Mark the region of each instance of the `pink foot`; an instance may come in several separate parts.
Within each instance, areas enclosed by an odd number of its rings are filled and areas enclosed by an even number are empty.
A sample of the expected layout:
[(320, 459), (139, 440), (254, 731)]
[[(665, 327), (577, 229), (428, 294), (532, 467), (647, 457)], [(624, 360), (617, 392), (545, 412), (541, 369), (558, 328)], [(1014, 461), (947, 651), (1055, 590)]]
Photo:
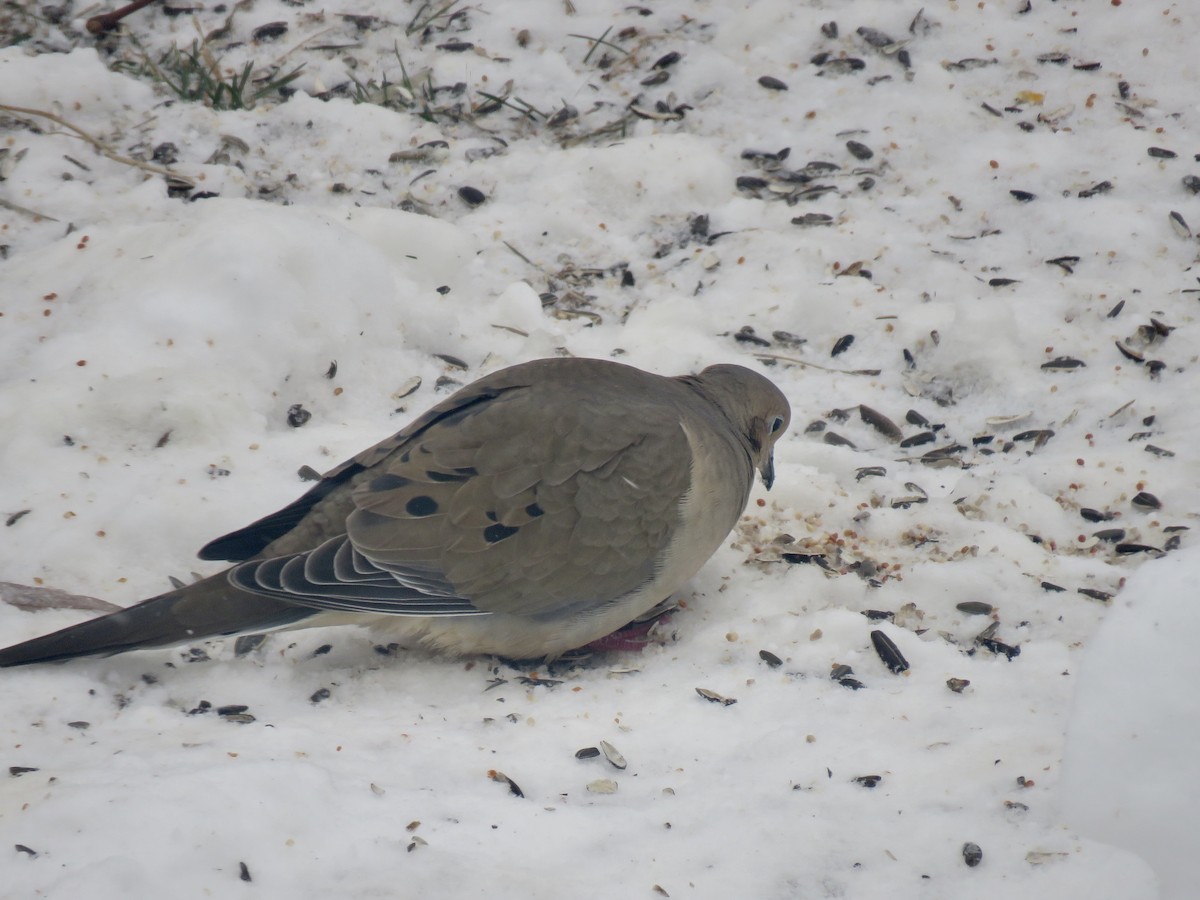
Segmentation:
[(656, 639), (663, 626), (669, 622), (670, 611), (655, 618), (633, 622), (604, 637), (591, 642), (580, 649), (597, 652), (614, 651), (640, 651), (648, 644), (662, 641)]

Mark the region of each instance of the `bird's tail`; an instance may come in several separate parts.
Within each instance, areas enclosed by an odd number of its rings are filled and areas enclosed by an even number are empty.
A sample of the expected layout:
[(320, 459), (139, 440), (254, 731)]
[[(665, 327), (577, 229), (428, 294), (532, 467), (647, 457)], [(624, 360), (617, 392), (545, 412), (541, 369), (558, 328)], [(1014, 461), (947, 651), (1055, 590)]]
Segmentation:
[(240, 590), (230, 585), (224, 571), (192, 585), (151, 598), (126, 609), (106, 615), (0, 650), (0, 668), (92, 656), (109, 656), (129, 650), (174, 645), (216, 636), (268, 630), (294, 624), (314, 615), (316, 611)]

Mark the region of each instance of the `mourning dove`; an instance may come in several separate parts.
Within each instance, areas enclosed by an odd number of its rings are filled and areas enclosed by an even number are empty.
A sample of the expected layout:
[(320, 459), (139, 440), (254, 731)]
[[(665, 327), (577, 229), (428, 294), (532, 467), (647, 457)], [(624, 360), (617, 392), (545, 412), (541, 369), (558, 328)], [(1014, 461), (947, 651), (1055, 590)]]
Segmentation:
[(728, 535), (746, 506), (756, 469), (769, 489), (774, 477), (772, 449), (790, 422), (790, 405), (776, 385), (748, 368), (725, 364), (673, 379), (605, 360), (554, 357), (502, 369), (467, 386), (388, 438), (331, 470), (301, 498), (276, 512), (204, 546), (200, 558), (239, 563), (211, 577), (121, 610), (0, 651), (0, 667), (182, 643), (219, 635), (344, 623), (382, 625), (388, 638), (450, 654), (493, 654), (518, 659), (553, 658), (609, 634), (657, 605), (694, 575)]

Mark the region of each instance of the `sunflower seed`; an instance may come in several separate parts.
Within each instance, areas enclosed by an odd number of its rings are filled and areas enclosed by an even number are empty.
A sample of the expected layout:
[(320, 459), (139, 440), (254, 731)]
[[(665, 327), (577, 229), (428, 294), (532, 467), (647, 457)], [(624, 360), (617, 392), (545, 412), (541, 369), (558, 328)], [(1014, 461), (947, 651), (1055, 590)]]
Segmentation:
[(457, 192), (458, 196), (469, 206), (473, 207), (478, 206), (486, 201), (487, 197), (482, 191), (477, 188), (470, 186), (461, 186)]
[(1084, 199), (1109, 192), (1114, 188), (1110, 181), (1105, 180), (1095, 184), (1088, 188), (1078, 192), (1078, 197)]
[(866, 42), (873, 47), (880, 48), (888, 46), (895, 43), (894, 39), (889, 35), (877, 29), (864, 26), (856, 29), (856, 33)]
[(894, 642), (883, 632), (879, 630), (873, 630), (870, 635), (875, 649), (880, 658), (891, 672), (898, 674), (908, 670), (910, 665)]
[(978, 644), (996, 655), (1005, 655), (1009, 661), (1020, 655), (1021, 650), (1020, 646), (1013, 646), (991, 638), (983, 638), (976, 640)]
[(235, 641), (234, 649), (235, 657), (241, 658), (248, 655), (264, 643), (266, 639), (266, 634), (246, 634), (238, 637)]
[(792, 218), (791, 223), (795, 225), (806, 227), (827, 226), (832, 226), (834, 219), (831, 215), (819, 213), (808, 213), (801, 216)]
[(808, 342), (807, 339), (786, 331), (780, 330), (776, 330), (772, 332), (772, 337), (778, 342), (790, 347), (798, 347)]
[(1020, 432), (1011, 439), (1015, 442), (1034, 441), (1039, 447), (1045, 444), (1048, 440), (1054, 436), (1055, 432), (1049, 429), (1037, 429)]
[(399, 389), (393, 393), (392, 398), (396, 400), (405, 398), (413, 394), (421, 387), (422, 379), (418, 376), (412, 376), (403, 383)]
[(829, 570), (830, 566), (822, 554), (786, 553), (781, 553), (781, 560), (786, 563), (793, 565), (806, 564), (814, 564), (824, 569)]
[(627, 761), (619, 751), (609, 742), (602, 740), (599, 743), (601, 751), (608, 762), (617, 769), (624, 770), (627, 766)]
[(252, 39), (256, 41), (268, 41), (273, 40), (285, 34), (288, 30), (288, 23), (280, 21), (266, 24), (253, 29), (251, 33)]
[(869, 425), (888, 439), (895, 442), (901, 441), (903, 435), (901, 429), (885, 415), (865, 405), (859, 405), (859, 413), (862, 421)]
[(510, 794), (518, 797), (522, 797), (526, 796), (516, 782), (503, 773), (497, 770), (489, 770), (487, 774), (490, 779), (498, 783), (507, 784)]
[(831, 352), (831, 356), (835, 357), (846, 351), (853, 343), (856, 337), (852, 334), (848, 334), (839, 338), (835, 343)]
[(904, 439), (900, 443), (900, 448), (909, 448), (918, 446), (935, 441), (936, 437), (935, 433), (931, 431), (924, 431)]
[(828, 72), (836, 74), (845, 74), (855, 72), (864, 69), (866, 64), (863, 60), (852, 57), (839, 57), (841, 58), (827, 59), (820, 63), (822, 70), (821, 74)]
[(998, 60), (994, 59), (988, 60), (977, 58), (965, 58), (954, 62), (946, 61), (942, 63), (943, 68), (949, 71), (965, 71), (985, 67), (991, 65), (997, 64)]
[(439, 353), (434, 353), (433, 356), (453, 368), (465, 371), (469, 369), (469, 364), (459, 358), (449, 354)]
[(389, 156), (389, 162), (422, 161), (440, 160), (447, 156), (449, 149), (449, 143), (443, 140), (434, 140), (423, 143), (412, 149), (397, 151)]
[(856, 158), (860, 160), (866, 160), (871, 159), (874, 155), (874, 151), (864, 144), (853, 140), (846, 141), (847, 150)]
[(1132, 498), (1131, 503), (1134, 506), (1141, 509), (1153, 510), (1160, 509), (1162, 505), (1160, 500), (1154, 495), (1145, 491), (1141, 491)]
[(1114, 548), (1116, 553), (1122, 555), (1131, 555), (1139, 553), (1147, 553), (1157, 555), (1162, 555), (1163, 551), (1158, 548), (1147, 545), (1135, 543), (1119, 543)]
[(722, 705), (727, 706), (735, 704), (737, 700), (733, 698), (728, 698), (706, 688), (697, 687), (695, 689), (697, 694), (708, 701)]
[(951, 458), (954, 455), (964, 452), (966, 449), (963, 445), (954, 443), (927, 452), (920, 457), (923, 462), (929, 463), (933, 463)]
[(1079, 368), (1086, 367), (1086, 363), (1081, 360), (1069, 357), (1058, 357), (1041, 365), (1042, 370), (1071, 370)]
[(782, 659), (770, 651), (764, 649), (759, 651), (759, 656), (766, 664), (772, 668), (776, 668), (782, 665)]
[(286, 419), (288, 425), (294, 428), (300, 428), (311, 419), (312, 414), (308, 411), (300, 404), (293, 404), (288, 410)]
[(1068, 255), (1046, 260), (1046, 264), (1056, 265), (1063, 269), (1068, 274), (1074, 274), (1074, 266), (1080, 262), (1080, 257)]
[(735, 183), (738, 190), (754, 192), (760, 191), (768, 187), (768, 183), (765, 179), (755, 176), (739, 176)]
[(989, 615), (994, 611), (994, 607), (990, 604), (980, 601), (966, 601), (956, 604), (956, 609), (969, 615)]

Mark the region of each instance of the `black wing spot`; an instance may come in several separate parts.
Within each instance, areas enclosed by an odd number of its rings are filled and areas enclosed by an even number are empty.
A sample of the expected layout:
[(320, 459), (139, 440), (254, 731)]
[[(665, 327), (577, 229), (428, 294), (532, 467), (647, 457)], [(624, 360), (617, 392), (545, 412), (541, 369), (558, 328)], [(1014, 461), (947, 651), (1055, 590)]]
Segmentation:
[(456, 467), (454, 471), (459, 474), (470, 477), (476, 476), (479, 474), (477, 469), (471, 465), (466, 467)]
[(411, 483), (410, 479), (399, 475), (389, 473), (373, 478), (369, 484), (369, 489), (373, 491), (386, 491), (396, 489), (407, 486)]
[(435, 514), (439, 508), (438, 503), (431, 497), (424, 495), (419, 495), (409, 500), (405, 507), (408, 514), (414, 517), (425, 517)]
[(488, 510), (485, 514), (488, 519), (493, 522), (498, 522), (498, 517), (497, 513), (493, 510)]
[(525, 509), (526, 514), (533, 518), (541, 517), (544, 513), (544, 510), (535, 502), (528, 505)]
[(444, 483), (451, 482), (466, 482), (471, 476), (466, 474), (442, 472), (440, 471), (430, 470), (425, 473), (427, 478), (431, 481)]
[(485, 540), (491, 543), (496, 543), (505, 539), (518, 532), (520, 528), (507, 526), (497, 523), (486, 528), (483, 533)]

